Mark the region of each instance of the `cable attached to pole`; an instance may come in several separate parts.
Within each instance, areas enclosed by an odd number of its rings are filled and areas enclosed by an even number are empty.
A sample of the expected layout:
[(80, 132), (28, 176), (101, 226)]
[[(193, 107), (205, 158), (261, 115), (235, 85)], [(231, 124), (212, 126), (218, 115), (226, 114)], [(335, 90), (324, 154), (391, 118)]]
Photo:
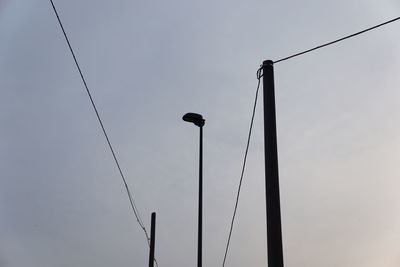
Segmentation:
[[(261, 78), (264, 74), (262, 72), (263, 67), (260, 67), (257, 71), (257, 75), (258, 83), (255, 98), (250, 126), (244, 158), (242, 168), (238, 189), (236, 197), (235, 205), (231, 222), (230, 227), (229, 233), (222, 265), (224, 267), (225, 265), (228, 251), (232, 234), (234, 222), (236, 216), (239, 199), (245, 168), (248, 152), (251, 136), (256, 107)], [(289, 56), (279, 59), (271, 63), (273, 64), (281, 62), (303, 55), (311, 52), (342, 41), (356, 36), (367, 32), (383, 26), (394, 22), (400, 19), (399, 17), (393, 19), (363, 30), (344, 37), (312, 48)]]
[(231, 221), (229, 233), (227, 242), (224, 255), (222, 266), (224, 267), (226, 262), (227, 255), (230, 244), (233, 228), (234, 223), (237, 211), (241, 189), (247, 158), (250, 143), (252, 131), (254, 120), (256, 109), (261, 78), (262, 76), (261, 70), (260, 68), (257, 72), (257, 77), (258, 81), (253, 108), (252, 113), (249, 131), (247, 141), (244, 157), (243, 162), (240, 178), (234, 209), (233, 214)]
[[(148, 245), (150, 246), (150, 238), (145, 227), (128, 185), (126, 179), (122, 170), (115, 152), (101, 118), (95, 103), (81, 69), (74, 52), (68, 37), (62, 23), (56, 8), (52, 0), (50, 0), (53, 9), (64, 36), (67, 43), (72, 56), (83, 83), (88, 96), (102, 130), (102, 132), (106, 140), (111, 153), (125, 187), (129, 200), (132, 210), (139, 225), (145, 234)], [(156, 266), (159, 267), (157, 262), (155, 259)]]
[(349, 35), (339, 39), (323, 44), (307, 50), (288, 56), (275, 61), (273, 63), (277, 63), (285, 61), (293, 58), (322, 48), (342, 41), (356, 36), (367, 32), (383, 26), (394, 22), (398, 20), (400, 20), (400, 17), (398, 17), (382, 23), (374, 26), (355, 33)]

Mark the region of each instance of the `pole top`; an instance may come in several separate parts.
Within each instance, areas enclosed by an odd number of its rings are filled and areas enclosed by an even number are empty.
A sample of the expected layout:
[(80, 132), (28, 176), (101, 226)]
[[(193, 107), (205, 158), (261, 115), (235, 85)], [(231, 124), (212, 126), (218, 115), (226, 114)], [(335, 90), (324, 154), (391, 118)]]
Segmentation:
[(267, 66), (271, 66), (275, 63), (271, 60), (266, 60), (264, 61), (263, 62), (263, 67)]

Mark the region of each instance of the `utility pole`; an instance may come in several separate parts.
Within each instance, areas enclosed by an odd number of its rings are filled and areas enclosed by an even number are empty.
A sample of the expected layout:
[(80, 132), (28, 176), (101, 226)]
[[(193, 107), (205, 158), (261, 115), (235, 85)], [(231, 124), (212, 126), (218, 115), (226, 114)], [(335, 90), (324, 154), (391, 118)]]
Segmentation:
[(264, 113), (264, 127), (265, 171), (266, 193), (267, 234), (267, 243), (268, 267), (284, 267), (283, 258), (282, 241), (281, 218), (280, 206), (279, 183), (277, 144), (276, 117), (274, 85), (274, 78), (273, 61), (269, 60), (264, 61), (262, 66), (263, 74), (263, 91)]
[(154, 267), (154, 263), (155, 259), (154, 260), (155, 242), (155, 236), (156, 218), (156, 214), (154, 211), (151, 215), (151, 227), (150, 244), (149, 262), (149, 267)]

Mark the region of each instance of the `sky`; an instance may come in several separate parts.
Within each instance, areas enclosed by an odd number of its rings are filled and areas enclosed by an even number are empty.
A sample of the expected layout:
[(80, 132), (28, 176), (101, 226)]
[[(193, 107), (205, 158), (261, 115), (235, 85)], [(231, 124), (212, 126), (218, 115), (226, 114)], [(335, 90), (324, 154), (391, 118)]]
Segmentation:
[[(256, 72), (263, 60), (275, 60), (400, 16), (400, 4), (397, 0), (277, 1), (204, 0), (200, 1), (54, 0), (124, 172), (145, 225), (149, 230), (151, 212), (157, 212), (156, 256), (160, 267), (195, 266), (197, 250), (198, 129), (180, 119), (187, 112), (201, 113), (206, 120), (204, 128), (204, 183), (203, 266), (221, 266), (237, 189), (257, 82)], [(127, 195), (49, 1), (0, 0), (0, 267), (143, 266), (148, 265), (148, 249), (145, 238), (130, 208)], [(400, 263), (400, 193), (400, 124), (400, 90), (400, 23), (396, 22), (350, 40), (275, 65), (275, 79), (283, 245), (285, 266), (308, 267), (377, 267), (398, 267)], [(226, 267), (266, 266), (266, 238), (262, 103), (259, 101), (239, 206)]]

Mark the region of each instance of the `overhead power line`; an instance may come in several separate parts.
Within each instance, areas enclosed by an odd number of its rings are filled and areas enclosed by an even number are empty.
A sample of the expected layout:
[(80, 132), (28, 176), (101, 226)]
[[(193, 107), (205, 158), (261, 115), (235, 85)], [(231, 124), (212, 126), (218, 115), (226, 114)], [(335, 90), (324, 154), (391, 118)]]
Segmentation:
[[(225, 266), (227, 255), (229, 249), (233, 228), (238, 206), (239, 199), (247, 158), (248, 152), (251, 136), (254, 119), (257, 101), (260, 84), (260, 80), (263, 75), (262, 72), (262, 66), (257, 72), (258, 85), (257, 86), (255, 98), (252, 115), (250, 125), (245, 153), (242, 168), (238, 189), (236, 197), (235, 205), (231, 221), (229, 233), (224, 255), (222, 266), (223, 267)], [(277, 63), (285, 61), (322, 48), (342, 41), (348, 39), (375, 29), (394, 22), (400, 19), (399, 17), (393, 19), (363, 30), (344, 37), (321, 45), (315, 47), (274, 61), (274, 63)]]
[(374, 26), (355, 33), (349, 35), (339, 39), (323, 44), (307, 50), (288, 56), (275, 61), (273, 63), (277, 63), (285, 61), (293, 58), (322, 48), (342, 41), (356, 36), (367, 32), (383, 26), (394, 22), (398, 20), (400, 20), (400, 17), (398, 17), (382, 23)]
[(249, 130), (246, 147), (243, 162), (242, 167), (239, 184), (237, 192), (235, 204), (233, 213), (231, 221), (229, 233), (227, 242), (224, 255), (222, 266), (224, 267), (226, 262), (227, 255), (229, 247), (233, 229), (235, 219), (237, 211), (241, 189), (247, 158), (250, 143), (252, 131), (254, 120), (256, 109), (258, 97), (258, 94), (260, 86), (260, 81), (262, 76), (261, 74), (261, 70), (257, 70), (257, 77), (258, 81), (253, 108), (252, 113)]
[[(83, 83), (92, 106), (94, 110), (98, 121), (101, 127), (102, 131), (114, 160), (125, 187), (129, 200), (132, 210), (134, 214), (139, 225), (145, 234), (148, 245), (150, 245), (150, 238), (145, 227), (128, 185), (126, 179), (122, 170), (115, 152), (101, 118), (95, 103), (88, 86), (83, 74), (72, 47), (68, 37), (62, 23), (56, 8), (52, 0), (50, 0), (53, 9), (64, 36), (67, 43), (72, 56)], [(155, 260), (157, 267), (159, 263)]]

